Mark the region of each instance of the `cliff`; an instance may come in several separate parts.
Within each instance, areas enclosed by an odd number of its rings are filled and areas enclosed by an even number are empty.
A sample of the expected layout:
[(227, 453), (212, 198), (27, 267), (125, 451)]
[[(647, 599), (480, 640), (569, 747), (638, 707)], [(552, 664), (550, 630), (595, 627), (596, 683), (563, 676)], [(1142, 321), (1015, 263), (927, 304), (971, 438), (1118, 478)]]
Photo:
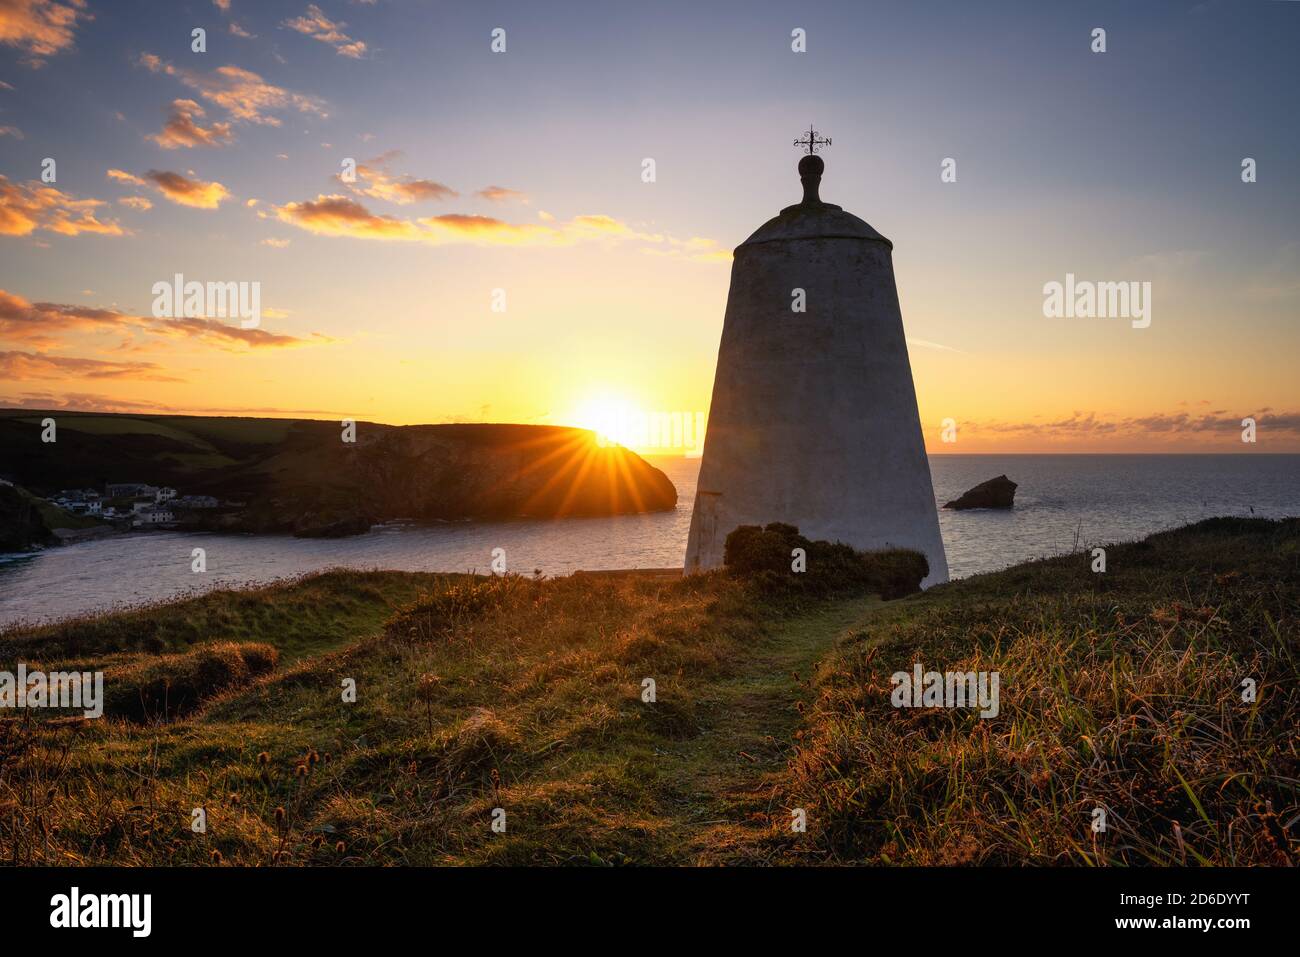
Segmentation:
[[(341, 424), (329, 421), (214, 417), (117, 415), (0, 410), (0, 473), (44, 496), (65, 488), (103, 488), (106, 483), (135, 482), (174, 487), (183, 494), (208, 495), (233, 504), (217, 510), (185, 513), (192, 525), (215, 530), (292, 532), (302, 535), (341, 535), (364, 531), (370, 524), (400, 519), (422, 522), (533, 517), (596, 516), (674, 509), (677, 491), (663, 473), (622, 447), (601, 448), (591, 432), (563, 427), (496, 424), (396, 426), (358, 421), (353, 442), (344, 442)], [(58, 421), (57, 443), (41, 443), (39, 422), (48, 415)]]
[(25, 551), (35, 547), (54, 543), (56, 539), (46, 523), (36, 500), (17, 487), (10, 485), (0, 485), (0, 553)]

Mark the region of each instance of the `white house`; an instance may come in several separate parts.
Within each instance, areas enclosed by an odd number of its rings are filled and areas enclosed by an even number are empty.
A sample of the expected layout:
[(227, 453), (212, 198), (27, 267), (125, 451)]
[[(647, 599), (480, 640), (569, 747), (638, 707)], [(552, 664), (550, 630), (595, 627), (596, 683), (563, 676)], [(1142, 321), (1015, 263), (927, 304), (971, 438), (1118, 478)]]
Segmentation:
[(158, 525), (170, 523), (175, 520), (175, 515), (170, 509), (160, 506), (147, 506), (138, 510), (133, 523), (139, 525)]

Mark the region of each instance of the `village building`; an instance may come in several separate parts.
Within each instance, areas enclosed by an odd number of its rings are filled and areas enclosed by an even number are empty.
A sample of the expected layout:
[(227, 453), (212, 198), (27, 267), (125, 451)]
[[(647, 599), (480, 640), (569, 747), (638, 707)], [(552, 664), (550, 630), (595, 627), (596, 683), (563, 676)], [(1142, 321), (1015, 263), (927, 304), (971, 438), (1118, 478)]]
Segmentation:
[(107, 483), (105, 493), (106, 498), (133, 498), (143, 496), (147, 496), (152, 499), (156, 496), (158, 489), (150, 485), (141, 483)]
[(168, 507), (156, 505), (147, 505), (137, 511), (133, 520), (133, 525), (161, 525), (175, 522), (175, 513)]

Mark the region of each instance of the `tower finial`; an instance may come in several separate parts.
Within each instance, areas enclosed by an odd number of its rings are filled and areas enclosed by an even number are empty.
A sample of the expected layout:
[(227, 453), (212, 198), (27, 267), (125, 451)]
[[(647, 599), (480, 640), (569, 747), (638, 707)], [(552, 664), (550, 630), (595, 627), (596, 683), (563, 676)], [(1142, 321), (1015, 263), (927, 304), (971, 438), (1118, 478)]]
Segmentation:
[(806, 148), (807, 152), (801, 159), (798, 165), (801, 180), (804, 190), (802, 205), (821, 205), (819, 194), (819, 185), (825, 166), (824, 161), (816, 154), (819, 149), (832, 145), (830, 138), (822, 138), (810, 124), (809, 130), (802, 138), (794, 140), (794, 145), (801, 148)]
[(794, 145), (801, 148), (806, 148), (808, 155), (813, 155), (820, 149), (832, 145), (831, 138), (822, 138), (810, 124), (810, 129), (804, 136), (794, 141)]

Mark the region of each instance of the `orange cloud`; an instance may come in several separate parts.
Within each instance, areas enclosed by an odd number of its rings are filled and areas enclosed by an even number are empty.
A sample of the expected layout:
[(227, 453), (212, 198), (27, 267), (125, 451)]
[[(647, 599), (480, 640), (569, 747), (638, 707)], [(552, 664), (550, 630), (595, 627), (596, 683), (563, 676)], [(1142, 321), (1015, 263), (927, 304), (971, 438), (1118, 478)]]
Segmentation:
[(171, 114), (160, 132), (146, 137), (165, 149), (190, 148), (201, 146), (222, 146), (232, 141), (231, 126), (227, 123), (215, 123), (206, 129), (195, 120), (204, 116), (205, 112), (199, 104), (189, 99), (178, 99), (173, 101)]
[(144, 179), (125, 171), (113, 168), (106, 171), (106, 177), (113, 180), (130, 184), (130, 185), (143, 186), (147, 185)]
[(30, 181), (25, 184), (13, 183), (0, 174), (0, 235), (26, 236), (38, 229), (68, 236), (89, 233), (112, 236), (126, 235), (126, 231), (115, 221), (110, 219), (100, 220), (95, 211), (106, 205), (105, 201), (91, 198), (78, 199), (53, 187)]
[(176, 172), (149, 170), (144, 174), (144, 179), (153, 184), (166, 198), (180, 205), (204, 209), (216, 209), (223, 200), (229, 198), (229, 191), (219, 182), (207, 182), (196, 179), (190, 179)]
[(474, 194), (484, 199), (495, 202), (503, 202), (509, 200), (517, 200), (521, 202), (527, 202), (526, 194), (518, 190), (492, 185), (478, 191)]
[(165, 374), (157, 364), (146, 362), (119, 362), (103, 360), (55, 356), (37, 353), (13, 351), (0, 351), (0, 375), (15, 380), (76, 378), (107, 379), (130, 379), (161, 382), (179, 382), (184, 380)]
[(473, 242), (510, 245), (527, 244), (549, 244), (566, 242), (568, 238), (564, 232), (553, 228), (531, 224), (512, 224), (490, 217), (456, 214), (448, 214), (421, 219), (417, 222), (427, 231), (428, 241), (436, 243)]
[(581, 215), (566, 223), (516, 224), (491, 217), (453, 213), (413, 220), (374, 213), (351, 197), (336, 195), (318, 195), (316, 199), (271, 208), (279, 220), (318, 235), (364, 239), (419, 242), (435, 245), (462, 243), (484, 245), (564, 245), (581, 241), (615, 240), (668, 245), (677, 255), (688, 249), (693, 255), (702, 252), (698, 245), (713, 246), (712, 240), (679, 241), (662, 235), (642, 233), (611, 217), (603, 215)]
[[(334, 177), (354, 192), (371, 198), (389, 201), (401, 205), (405, 205), (424, 200), (439, 200), (457, 197), (459, 193), (445, 185), (431, 180), (413, 178), (408, 176), (394, 177), (379, 165), (360, 164), (357, 168), (357, 178), (367, 185), (357, 186), (345, 182), (339, 173)], [(369, 163), (380, 164), (385, 161), (382, 157)]]
[(171, 76), (197, 92), (201, 98), (224, 109), (233, 120), (280, 127), (282, 121), (270, 113), (290, 109), (327, 117), (323, 102), (316, 97), (295, 93), (266, 82), (257, 73), (231, 65), (222, 66), (207, 74), (175, 66), (150, 53), (139, 55), (138, 63), (153, 72)]
[(192, 317), (162, 318), (134, 315), (111, 309), (45, 302), (31, 302), (16, 294), (0, 289), (0, 339), (41, 348), (50, 348), (61, 343), (58, 337), (79, 332), (96, 331), (151, 334), (167, 339), (187, 339), (227, 350), (246, 348), (280, 348), (334, 342), (328, 337), (317, 334), (309, 339), (274, 333), (258, 328), (248, 329), (227, 325), (216, 320)]
[(68, 50), (73, 46), (75, 30), (79, 19), (94, 19), (85, 9), (85, 0), (0, 0), (0, 44), (19, 48), (23, 52), (26, 65), (36, 68), (43, 66), (46, 57)]
[(31, 303), (22, 297), (0, 289), (0, 338), (46, 348), (58, 342), (53, 336), (64, 332), (97, 328), (110, 329), (128, 322), (141, 321), (112, 310), (74, 305), (63, 305), (43, 302)]
[(133, 209), (144, 211), (151, 209), (153, 205), (151, 201), (144, 197), (136, 196), (129, 196), (118, 199), (118, 203)]
[[(306, 345), (312, 341), (287, 335), (271, 333), (259, 328), (248, 329), (227, 325), (216, 320), (190, 317), (154, 320), (149, 327), (152, 332), (168, 337), (193, 339), (206, 344), (225, 349), (235, 346), (246, 346), (250, 348), (287, 347)], [(314, 339), (319, 344), (326, 344), (336, 340), (318, 334)]]
[(358, 59), (364, 56), (367, 51), (367, 45), (363, 42), (352, 38), (342, 31), (348, 25), (341, 21), (331, 21), (316, 4), (309, 4), (305, 15), (283, 22), (284, 26), (334, 47), (338, 55)]
[(421, 237), (418, 228), (409, 221), (372, 213), (359, 203), (343, 195), (319, 195), (315, 201), (293, 202), (273, 209), (280, 220), (320, 235), (345, 236), (365, 238), (417, 240)]

